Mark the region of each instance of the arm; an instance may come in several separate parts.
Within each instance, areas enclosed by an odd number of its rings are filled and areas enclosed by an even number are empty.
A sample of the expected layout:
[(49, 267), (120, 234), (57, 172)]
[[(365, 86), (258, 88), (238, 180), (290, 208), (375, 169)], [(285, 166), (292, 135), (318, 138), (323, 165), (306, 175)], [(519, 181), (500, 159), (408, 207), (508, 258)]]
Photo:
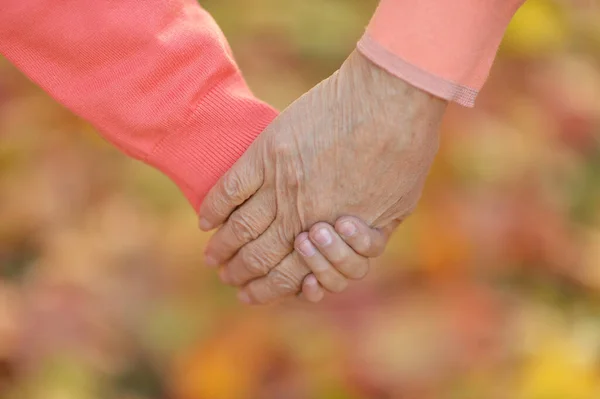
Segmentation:
[(254, 98), (244, 81), (233, 59), (224, 37), (210, 15), (193, 0), (3, 0), (0, 15), (0, 52), (58, 101), (94, 125), (104, 137), (129, 155), (153, 165), (173, 179), (196, 210), (207, 191), (241, 155), (255, 138), (276, 117), (276, 112), (269, 106)]

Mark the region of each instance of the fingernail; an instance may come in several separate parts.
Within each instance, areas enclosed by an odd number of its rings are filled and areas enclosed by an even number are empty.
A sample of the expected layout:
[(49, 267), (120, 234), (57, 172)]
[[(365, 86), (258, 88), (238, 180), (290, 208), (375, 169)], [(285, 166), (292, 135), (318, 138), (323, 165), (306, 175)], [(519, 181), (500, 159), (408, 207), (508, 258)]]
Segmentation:
[(205, 256), (205, 264), (210, 267), (215, 267), (219, 265), (218, 261), (214, 258), (210, 256)]
[(327, 229), (323, 228), (322, 228), (317, 231), (317, 232), (314, 237), (318, 244), (322, 246), (326, 246), (332, 243), (332, 237), (330, 233)]
[(221, 281), (226, 284), (230, 284), (231, 281), (228, 274), (226, 269), (224, 268), (223, 268), (219, 270), (218, 274)]
[(237, 295), (238, 300), (246, 304), (251, 304), (252, 302), (252, 301), (248, 294), (244, 291), (239, 291)]
[(340, 232), (343, 236), (347, 237), (351, 237), (355, 235), (357, 231), (357, 227), (354, 223), (349, 221), (344, 221), (339, 227)]
[(204, 231), (208, 231), (212, 229), (212, 227), (211, 223), (207, 220), (203, 218), (200, 218), (199, 221), (199, 228)]
[(296, 249), (305, 257), (309, 257), (313, 256), (316, 252), (316, 249), (312, 244), (309, 239), (306, 239), (299, 244)]

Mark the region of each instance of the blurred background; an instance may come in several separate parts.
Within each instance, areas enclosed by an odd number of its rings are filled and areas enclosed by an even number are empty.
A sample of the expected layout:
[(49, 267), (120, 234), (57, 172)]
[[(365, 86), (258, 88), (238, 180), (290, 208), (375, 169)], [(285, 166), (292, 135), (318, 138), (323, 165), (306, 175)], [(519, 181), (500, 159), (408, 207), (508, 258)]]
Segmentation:
[[(203, 268), (202, 253), (208, 237), (197, 230), (195, 215), (174, 186), (156, 171), (124, 156), (104, 142), (89, 125), (59, 106), (2, 58), (0, 66), (0, 399), (397, 399), (600, 399), (600, 8), (594, 0), (529, 0), (512, 22), (488, 82), (474, 110), (451, 106), (443, 126), (443, 143), (419, 209), (396, 234), (366, 280), (317, 307), (292, 301), (267, 308), (246, 308), (235, 302), (235, 291), (220, 284), (213, 271)], [(255, 94), (281, 109), (336, 69), (353, 49), (377, 3), (373, 0), (205, 0), (201, 2), (220, 23)]]

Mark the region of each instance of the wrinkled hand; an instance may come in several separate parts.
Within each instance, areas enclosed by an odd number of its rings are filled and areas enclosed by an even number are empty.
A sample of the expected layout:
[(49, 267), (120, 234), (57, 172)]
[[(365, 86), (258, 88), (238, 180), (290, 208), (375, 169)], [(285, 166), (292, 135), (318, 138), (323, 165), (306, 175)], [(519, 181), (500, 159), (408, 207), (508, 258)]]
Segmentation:
[(298, 292), (303, 279), (309, 271), (293, 248), (295, 237), (320, 220), (331, 224), (341, 215), (353, 215), (376, 227), (382, 227), (405, 218), (415, 208), (438, 147), (440, 122), (446, 106), (445, 102), (409, 85), (376, 66), (359, 53), (355, 51), (338, 71), (292, 104), (261, 134), (242, 157), (220, 180), (205, 198), (199, 212), (201, 228), (206, 230), (223, 224), (208, 243), (206, 254), (208, 263), (224, 265), (220, 277), (227, 283), (244, 287), (240, 298), (256, 303), (267, 303)]

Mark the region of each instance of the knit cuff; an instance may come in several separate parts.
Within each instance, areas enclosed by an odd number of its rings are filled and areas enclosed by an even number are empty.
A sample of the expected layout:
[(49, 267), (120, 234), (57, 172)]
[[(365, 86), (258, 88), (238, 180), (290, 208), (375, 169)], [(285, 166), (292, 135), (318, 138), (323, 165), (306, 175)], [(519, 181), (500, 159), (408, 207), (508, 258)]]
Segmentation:
[(227, 84), (219, 85), (206, 94), (189, 119), (178, 132), (168, 135), (156, 145), (145, 161), (161, 170), (177, 184), (197, 212), (207, 193), (218, 180), (242, 155), (256, 138), (277, 116), (277, 111), (267, 104), (255, 98), (246, 87), (242, 77), (238, 74)]

